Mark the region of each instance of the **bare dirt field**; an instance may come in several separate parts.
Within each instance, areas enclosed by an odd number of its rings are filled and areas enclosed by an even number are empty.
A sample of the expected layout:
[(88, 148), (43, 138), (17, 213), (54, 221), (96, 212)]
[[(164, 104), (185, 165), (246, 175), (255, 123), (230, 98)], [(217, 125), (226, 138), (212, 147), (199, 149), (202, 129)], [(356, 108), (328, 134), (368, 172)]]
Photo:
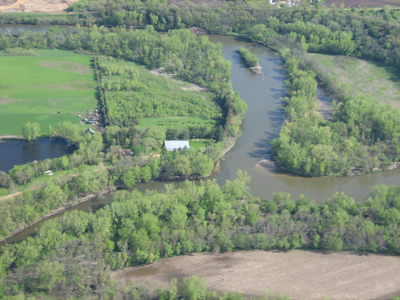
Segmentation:
[(0, 12), (59, 12), (64, 10), (70, 5), (74, 3), (79, 0), (0, 0)]
[(356, 8), (360, 6), (362, 7), (366, 6), (367, 7), (382, 7), (386, 5), (400, 7), (400, 0), (325, 0), (325, 5), (329, 6), (335, 3), (338, 8), (340, 4), (344, 3), (346, 7), (356, 7)]
[(331, 300), (338, 299), (342, 300), (349, 299), (388, 299), (400, 293), (400, 257), (370, 254), (361, 254), (350, 252), (317, 252), (296, 250), (286, 252), (268, 251), (245, 251), (220, 254), (204, 253), (175, 257), (161, 260), (151, 265), (130, 268), (113, 273), (112, 277), (122, 284), (133, 282), (150, 285), (151, 289), (161, 285), (168, 286), (170, 279), (174, 277), (180, 279), (194, 275), (206, 278), (209, 289), (218, 291), (239, 292), (247, 296), (263, 296), (263, 292), (268, 288), (273, 296), (278, 292), (288, 295), (293, 299), (322, 299), (325, 294)]

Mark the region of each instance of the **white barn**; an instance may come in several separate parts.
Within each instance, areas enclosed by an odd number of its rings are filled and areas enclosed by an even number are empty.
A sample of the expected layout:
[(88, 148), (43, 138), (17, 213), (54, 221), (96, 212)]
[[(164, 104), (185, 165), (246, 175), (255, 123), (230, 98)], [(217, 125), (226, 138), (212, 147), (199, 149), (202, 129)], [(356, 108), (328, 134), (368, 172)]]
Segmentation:
[(168, 140), (170, 141), (165, 141), (165, 146), (168, 152), (169, 151), (180, 150), (184, 150), (185, 148), (189, 151), (190, 147), (189, 141), (185, 140)]

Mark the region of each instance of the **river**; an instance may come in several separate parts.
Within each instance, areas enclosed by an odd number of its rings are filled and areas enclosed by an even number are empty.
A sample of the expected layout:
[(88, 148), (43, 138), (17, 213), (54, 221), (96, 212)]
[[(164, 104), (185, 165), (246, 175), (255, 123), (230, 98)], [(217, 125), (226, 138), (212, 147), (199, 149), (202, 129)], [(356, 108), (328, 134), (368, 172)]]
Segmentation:
[[(231, 36), (209, 35), (209, 39), (213, 42), (223, 44), (223, 56), (232, 63), (232, 81), (234, 90), (239, 91), (242, 99), (246, 101), (248, 108), (245, 119), (241, 127), (242, 134), (234, 146), (221, 161), (221, 170), (208, 178), (215, 179), (222, 186), (226, 180), (233, 180), (237, 170), (241, 169), (249, 173), (252, 179), (249, 186), (253, 195), (267, 199), (271, 197), (274, 192), (281, 191), (288, 192), (295, 198), (302, 194), (311, 199), (315, 199), (317, 203), (323, 203), (334, 193), (343, 191), (357, 201), (361, 201), (366, 197), (373, 186), (384, 183), (388, 185), (397, 185), (400, 181), (400, 169), (352, 177), (333, 177), (306, 178), (283, 173), (273, 167), (268, 169), (255, 166), (261, 159), (270, 159), (270, 149), (269, 140), (277, 137), (284, 120), (281, 97), (285, 96), (286, 90), (284, 83), (287, 73), (280, 58), (272, 51), (261, 45), (236, 37)], [(263, 69), (264, 76), (258, 76), (253, 73), (241, 63), (240, 58), (236, 51), (241, 45), (257, 55), (260, 65)], [(106, 196), (99, 199), (94, 199), (76, 206), (72, 209), (88, 210), (100, 207), (105, 204), (110, 203), (112, 197)], [(165, 182), (154, 182), (145, 184), (139, 184), (135, 187), (142, 191), (154, 189), (162, 190)], [(18, 234), (8, 241), (18, 241), (35, 232), (38, 224), (26, 231)], [(322, 89), (318, 89), (318, 96), (325, 104), (328, 100)], [(14, 32), (18, 28), (26, 28), (22, 25), (9, 25)], [(45, 26), (40, 27), (45, 31)]]

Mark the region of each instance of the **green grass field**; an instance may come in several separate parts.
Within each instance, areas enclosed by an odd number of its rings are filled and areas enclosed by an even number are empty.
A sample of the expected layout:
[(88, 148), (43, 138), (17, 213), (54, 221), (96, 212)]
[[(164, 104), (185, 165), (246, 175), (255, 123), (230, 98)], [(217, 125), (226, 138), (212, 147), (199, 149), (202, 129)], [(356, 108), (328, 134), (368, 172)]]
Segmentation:
[(49, 134), (49, 125), (55, 125), (60, 122), (69, 121), (75, 124), (81, 122), (76, 113), (85, 113), (90, 107), (95, 108), (97, 104), (95, 97), (95, 83), (88, 56), (76, 54), (71, 52), (58, 50), (38, 50), (35, 56), (0, 56), (0, 135), (22, 135), (22, 125), (28, 121), (40, 123), (42, 134)]
[(310, 54), (314, 58), (325, 68), (327, 73), (333, 75), (342, 83), (347, 84), (354, 96), (360, 93), (369, 95), (383, 103), (389, 104), (396, 108), (400, 108), (400, 73), (395, 67), (389, 66), (376, 62), (363, 60), (352, 57), (317, 54)]
[(207, 139), (193, 139), (191, 140), (190, 141), (190, 148), (192, 149), (196, 149), (204, 147), (206, 147), (209, 140)]
[(167, 128), (175, 128), (180, 129), (187, 128), (190, 126), (201, 126), (214, 127), (223, 124), (221, 119), (214, 120), (216, 119), (207, 119), (199, 117), (194, 117), (190, 116), (184, 117), (177, 116), (175, 117), (170, 117), (148, 118), (139, 118), (139, 127), (148, 127), (157, 126)]

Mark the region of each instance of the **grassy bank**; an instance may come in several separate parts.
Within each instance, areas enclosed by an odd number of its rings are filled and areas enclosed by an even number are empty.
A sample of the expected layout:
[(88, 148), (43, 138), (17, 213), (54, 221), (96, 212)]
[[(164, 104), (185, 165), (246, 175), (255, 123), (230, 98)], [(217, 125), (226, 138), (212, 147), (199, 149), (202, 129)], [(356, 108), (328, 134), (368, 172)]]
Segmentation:
[(95, 108), (96, 105), (93, 74), (90, 68), (90, 60), (87, 56), (59, 50), (36, 50), (35, 56), (0, 56), (0, 64), (2, 68), (0, 75), (0, 135), (22, 135), (22, 124), (29, 121), (39, 123), (43, 134), (50, 134), (48, 125), (55, 125), (60, 122), (69, 121), (75, 124), (80, 123), (79, 113), (85, 113), (90, 107)]
[(353, 57), (319, 54), (309, 54), (325, 68), (327, 73), (337, 78), (339, 82), (343, 83), (353, 96), (355, 96), (359, 93), (367, 94), (385, 104), (389, 104), (395, 108), (400, 108), (400, 74), (396, 67), (387, 65), (373, 61), (367, 61)]

